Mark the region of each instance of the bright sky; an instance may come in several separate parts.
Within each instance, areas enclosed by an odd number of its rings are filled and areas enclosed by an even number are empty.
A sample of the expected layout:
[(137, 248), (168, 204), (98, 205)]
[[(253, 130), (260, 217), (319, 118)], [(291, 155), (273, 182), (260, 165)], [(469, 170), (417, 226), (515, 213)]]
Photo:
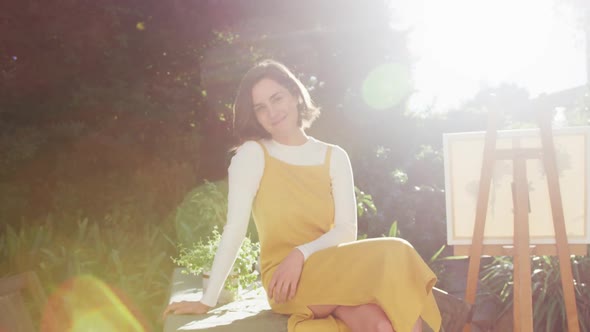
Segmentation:
[(447, 1), (433, 0), (392, 0), (394, 15), (393, 28), (410, 29), (409, 48), (416, 60), (412, 73), (414, 87), (419, 91), (410, 98), (409, 108), (414, 111), (430, 109), (441, 112), (459, 105), (463, 101), (470, 99), (481, 86), (494, 86), (503, 82), (509, 82), (527, 89), (532, 97), (586, 84), (585, 35), (575, 11), (556, 0), (451, 0)]

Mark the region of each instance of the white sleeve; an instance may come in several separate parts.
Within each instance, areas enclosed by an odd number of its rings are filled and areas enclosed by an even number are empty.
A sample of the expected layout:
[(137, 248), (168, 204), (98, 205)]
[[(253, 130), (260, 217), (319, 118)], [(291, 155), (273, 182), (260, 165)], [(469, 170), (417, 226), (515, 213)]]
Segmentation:
[(330, 164), (330, 172), (335, 210), (335, 214), (334, 227), (329, 231), (318, 238), (312, 241), (297, 247), (303, 254), (305, 260), (315, 252), (324, 249), (346, 242), (356, 241), (357, 235), (357, 221), (356, 198), (354, 188), (353, 174), (349, 158), (346, 152), (341, 148), (333, 145), (333, 149)]
[(227, 220), (212, 267), (209, 284), (200, 302), (212, 307), (216, 305), (220, 293), (234, 263), (239, 249), (245, 237), (250, 217), (253, 200), (257, 192), (264, 168), (264, 152), (257, 142), (249, 141), (241, 145), (231, 160), (228, 170), (228, 203)]

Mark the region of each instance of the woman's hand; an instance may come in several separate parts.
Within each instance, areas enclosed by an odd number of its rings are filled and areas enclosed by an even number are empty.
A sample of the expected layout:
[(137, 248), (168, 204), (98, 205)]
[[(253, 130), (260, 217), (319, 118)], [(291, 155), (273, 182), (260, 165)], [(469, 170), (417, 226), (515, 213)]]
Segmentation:
[(169, 304), (163, 313), (163, 319), (169, 314), (191, 314), (198, 315), (206, 313), (212, 308), (204, 304), (199, 301), (182, 301), (180, 302), (176, 302)]
[(302, 270), (304, 261), (304, 257), (302, 252), (295, 247), (289, 254), (278, 266), (273, 275), (269, 285), (269, 297), (277, 303), (283, 303), (292, 299), (295, 295)]

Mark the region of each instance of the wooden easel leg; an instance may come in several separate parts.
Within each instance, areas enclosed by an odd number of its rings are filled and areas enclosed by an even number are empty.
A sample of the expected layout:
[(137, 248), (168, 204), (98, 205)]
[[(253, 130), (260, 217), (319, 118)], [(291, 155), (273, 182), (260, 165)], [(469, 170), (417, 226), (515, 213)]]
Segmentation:
[(517, 259), (516, 255), (513, 255), (513, 305), (512, 303), (513, 309), (513, 331), (520, 331), (520, 326), (521, 322), (520, 320), (522, 303), (521, 302), (520, 292), (522, 287), (521, 282), (521, 278), (519, 278), (519, 273), (521, 269), (519, 260)]
[(565, 222), (561, 197), (559, 182), (559, 177), (557, 167), (555, 148), (551, 132), (549, 114), (547, 111), (542, 113), (539, 120), (541, 131), (541, 135), (544, 152), (544, 164), (547, 177), (550, 200), (554, 226), (557, 250), (560, 266), (560, 274), (561, 278), (569, 332), (579, 332), (579, 323), (573, 281), (573, 276), (565, 226)]
[(514, 212), (514, 240), (515, 244), (513, 277), (514, 281), (513, 297), (514, 329), (515, 332), (533, 332), (532, 300), (531, 279), (531, 267), (529, 249), (529, 218), (528, 220), (529, 207), (528, 197), (529, 197), (527, 176), (526, 171), (526, 159), (519, 157), (514, 160), (515, 197)]
[[(473, 306), (475, 303), (476, 294), (478, 277), (479, 277), (479, 269), (481, 261), (481, 254), (479, 255), (472, 254), (470, 257), (469, 262), (466, 290), (466, 302)], [(471, 332), (471, 323), (467, 323), (463, 328), (463, 332)]]
[[(497, 127), (498, 115), (496, 111), (489, 111), (488, 127), (486, 133), (479, 187), (473, 235), (470, 254), (465, 299), (467, 303), (474, 305), (476, 297), (477, 283), (479, 276), (480, 263), (483, 252), (483, 245), (485, 222), (489, 200), (489, 195), (495, 160), (494, 152), (496, 147)], [(471, 326), (469, 322), (463, 327), (463, 332), (471, 332)]]

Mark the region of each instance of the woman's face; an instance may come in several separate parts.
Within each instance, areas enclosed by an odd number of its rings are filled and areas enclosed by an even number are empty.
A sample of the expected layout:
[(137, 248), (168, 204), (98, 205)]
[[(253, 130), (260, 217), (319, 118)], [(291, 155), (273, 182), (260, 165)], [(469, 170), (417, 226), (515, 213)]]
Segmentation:
[(272, 79), (264, 78), (255, 84), (252, 89), (252, 93), (253, 109), (258, 121), (267, 132), (273, 137), (284, 136), (293, 133), (299, 128), (298, 121), (299, 116), (297, 107), (298, 103), (298, 98), (290, 93), (286, 88)]

